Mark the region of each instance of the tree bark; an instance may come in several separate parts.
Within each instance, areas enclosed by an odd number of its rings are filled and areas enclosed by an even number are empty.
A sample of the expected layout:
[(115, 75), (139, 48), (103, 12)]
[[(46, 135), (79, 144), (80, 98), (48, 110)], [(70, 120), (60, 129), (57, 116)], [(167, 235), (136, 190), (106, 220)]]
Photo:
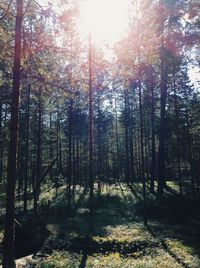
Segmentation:
[(118, 121), (117, 106), (117, 100), (115, 96), (115, 131), (116, 147), (116, 177), (118, 181), (119, 179), (119, 174), (120, 176), (119, 171), (120, 170), (119, 167), (120, 163), (119, 158), (119, 141), (118, 126)]
[(161, 109), (160, 114), (160, 121), (159, 140), (159, 146), (158, 165), (158, 196), (161, 197), (163, 196), (163, 192), (165, 184), (166, 184), (165, 171), (165, 138), (166, 112), (166, 108), (167, 88), (167, 69), (165, 57), (165, 52), (164, 54), (165, 49), (166, 48), (162, 47), (161, 54), (161, 82), (160, 86), (161, 94), (160, 105)]
[(11, 110), (10, 135), (9, 151), (8, 158), (7, 184), (6, 193), (6, 208), (5, 229), (3, 245), (3, 268), (11, 268), (15, 267), (15, 263), (14, 258), (15, 258), (14, 247), (14, 239), (15, 241), (14, 232), (15, 204), (15, 198), (16, 176), (16, 165), (17, 145), (18, 123), (19, 101), (20, 79), (21, 50), (22, 29), (23, 9), (23, 0), (17, 0), (17, 12), (15, 26), (15, 39), (14, 56), (13, 79), (12, 101)]
[(90, 227), (92, 230), (93, 226), (93, 200), (94, 192), (93, 194), (94, 188), (93, 167), (93, 103), (92, 81), (93, 77), (92, 76), (92, 53), (91, 34), (89, 37), (89, 181), (90, 195), (89, 193), (90, 201)]
[(68, 113), (69, 130), (68, 141), (68, 194), (67, 199), (68, 197), (68, 213), (70, 213), (71, 207), (71, 193), (72, 175), (72, 116), (73, 102), (71, 97), (70, 102)]
[(27, 195), (28, 177), (28, 171), (29, 153), (29, 132), (30, 114), (30, 97), (31, 87), (30, 82), (28, 86), (27, 99), (26, 117), (26, 133), (25, 152), (25, 166), (24, 183), (24, 212), (28, 211), (27, 210)]
[(150, 186), (150, 190), (153, 194), (154, 192), (155, 188), (155, 184), (156, 166), (156, 156), (155, 139), (155, 104), (154, 89), (153, 74), (153, 70), (151, 70), (150, 84), (151, 98), (151, 175)]
[(126, 171), (125, 178), (127, 182), (130, 182), (130, 167), (129, 146), (129, 125), (128, 127), (129, 121), (129, 102), (128, 97), (129, 99), (128, 93), (128, 89), (125, 87), (128, 85), (124, 85), (124, 93), (125, 109), (125, 144), (126, 160)]
[(180, 194), (181, 196), (183, 192), (181, 172), (181, 158), (180, 145), (180, 141), (179, 124), (179, 116), (178, 105), (176, 89), (176, 84), (175, 69), (173, 72), (173, 78), (174, 96), (175, 114), (175, 118), (176, 118), (175, 122), (176, 126), (176, 135), (177, 147), (178, 165), (178, 176), (179, 188)]
[(140, 120), (140, 138), (141, 162), (141, 173), (143, 188), (143, 202), (144, 216), (143, 221), (144, 219), (144, 224), (147, 225), (147, 209), (146, 192), (146, 179), (144, 169), (144, 137), (143, 120), (143, 113), (142, 96), (142, 92), (141, 83), (140, 74), (139, 76), (138, 82), (139, 92), (139, 102)]
[[(192, 194), (193, 200), (195, 197), (195, 192), (196, 192), (195, 188), (194, 175), (194, 165), (193, 161), (192, 146), (192, 140), (190, 127), (189, 114), (188, 108), (186, 106), (186, 121), (187, 133), (187, 137), (189, 148), (189, 160), (190, 166), (191, 180)], [(184, 90), (184, 94), (186, 99), (187, 99), (187, 96), (185, 88)]]
[(38, 99), (39, 103), (38, 104), (38, 120), (37, 137), (37, 148), (36, 165), (36, 170), (34, 188), (34, 194), (33, 192), (34, 198), (34, 210), (36, 214), (37, 212), (37, 204), (39, 196), (39, 189), (37, 192), (35, 189), (37, 185), (38, 181), (39, 180), (41, 176), (42, 162), (42, 97), (41, 88), (39, 88), (39, 94)]
[[(54, 153), (53, 142), (53, 129), (52, 116), (52, 112), (50, 112), (49, 117), (50, 125), (49, 136), (50, 140), (49, 149), (49, 157), (50, 161), (52, 161), (54, 157)], [(51, 169), (50, 174), (50, 179), (52, 182), (53, 177), (53, 173)]]

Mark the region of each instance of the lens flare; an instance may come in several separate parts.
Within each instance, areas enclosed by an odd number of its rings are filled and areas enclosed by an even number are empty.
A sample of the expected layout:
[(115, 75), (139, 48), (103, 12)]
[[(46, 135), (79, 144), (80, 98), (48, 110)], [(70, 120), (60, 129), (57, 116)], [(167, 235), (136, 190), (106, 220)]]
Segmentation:
[(129, 6), (130, 0), (84, 0), (80, 8), (80, 15), (79, 30), (80, 34), (84, 36), (89, 33), (92, 35), (93, 40), (99, 43), (106, 42), (110, 44), (114, 43), (120, 39), (123, 35), (127, 28), (129, 20)]

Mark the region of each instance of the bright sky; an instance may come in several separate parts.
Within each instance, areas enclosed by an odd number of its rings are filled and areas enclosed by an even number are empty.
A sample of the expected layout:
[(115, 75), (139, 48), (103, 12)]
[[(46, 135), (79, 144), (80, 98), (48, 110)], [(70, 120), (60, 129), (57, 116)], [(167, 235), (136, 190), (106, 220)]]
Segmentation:
[[(125, 33), (128, 26), (129, 20), (129, 16), (131, 0), (80, 0), (80, 17), (78, 21), (78, 25), (80, 34), (82, 38), (88, 37), (89, 33), (90, 33), (92, 37), (92, 41), (98, 43), (99, 46), (104, 45), (104, 50), (106, 45), (111, 46), (121, 38)], [(189, 66), (189, 75), (191, 80), (195, 85), (200, 92), (199, 69)], [(56, 0), (37, 0), (43, 6), (48, 6), (48, 2), (52, 3), (54, 8), (59, 10), (58, 3)], [(108, 53), (110, 57), (111, 52), (108, 48)]]
[(88, 35), (90, 32), (94, 41), (100, 44), (104, 42), (108, 44), (112, 44), (119, 40), (122, 37), (128, 26), (129, 20), (129, 6), (130, 0), (84, 0), (81, 5), (80, 9), (81, 13), (79, 24), (79, 28), (81, 35)]
[[(122, 37), (128, 26), (129, 20), (129, 8), (131, 0), (80, 0), (80, 16), (78, 20), (78, 25), (80, 34), (83, 38), (90, 33), (94, 41), (101, 45), (103, 42), (111, 45), (117, 41)], [(43, 6), (48, 6), (48, 2), (52, 3), (54, 9), (60, 9), (60, 6), (58, 6), (57, 1), (47, 0), (37, 0)]]

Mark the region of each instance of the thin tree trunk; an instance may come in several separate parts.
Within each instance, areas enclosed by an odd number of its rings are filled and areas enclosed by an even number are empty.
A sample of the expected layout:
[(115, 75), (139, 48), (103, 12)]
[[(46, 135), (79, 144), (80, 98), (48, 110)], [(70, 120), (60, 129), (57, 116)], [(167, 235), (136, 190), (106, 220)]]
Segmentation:
[(79, 140), (77, 136), (76, 149), (76, 173), (77, 183), (81, 182), (80, 181), (79, 175), (80, 173), (79, 168), (80, 170), (80, 149)]
[(142, 176), (141, 173), (141, 148), (140, 139), (141, 141), (140, 134), (140, 126), (138, 126), (137, 135), (137, 145), (138, 159), (138, 176), (142, 177), (140, 176)]
[(24, 183), (24, 212), (28, 211), (27, 210), (27, 195), (28, 177), (28, 172), (29, 154), (29, 132), (30, 114), (30, 97), (31, 87), (30, 82), (28, 86), (27, 101), (26, 119), (26, 135), (25, 152), (25, 166)]
[[(20, 138), (21, 134), (21, 130), (20, 132), (21, 128), (19, 124), (18, 140), (17, 158), (17, 167), (16, 172), (17, 176), (16, 174), (17, 184), (17, 201), (21, 202), (20, 201), (21, 197), (22, 179), (22, 171), (23, 167), (21, 166), (23, 166), (22, 155), (22, 147), (20, 143), (21, 137)], [(19, 117), (20, 119), (20, 114)]]
[(75, 196), (76, 180), (76, 168), (75, 153), (75, 146), (76, 140), (74, 136), (73, 135), (72, 148), (72, 186), (73, 184), (72, 190), (73, 202), (73, 204), (75, 200)]
[(135, 158), (135, 181), (136, 181), (138, 177), (139, 163), (139, 155), (138, 150), (137, 135), (134, 140), (134, 144)]
[[(53, 154), (53, 131), (52, 127), (53, 129), (52, 122), (52, 114), (51, 111), (49, 116), (50, 126), (50, 133), (49, 135), (50, 139), (49, 152), (49, 156), (50, 162), (52, 161), (54, 157)], [(50, 175), (50, 179), (52, 182), (53, 175), (52, 170), (51, 168)]]
[[(194, 166), (192, 152), (192, 140), (190, 130), (190, 125), (189, 118), (188, 109), (186, 106), (186, 116), (187, 132), (187, 138), (189, 145), (189, 156), (190, 168), (191, 178), (192, 194), (193, 200), (195, 197), (195, 191), (194, 174)], [(187, 98), (186, 91), (184, 92), (185, 98)]]
[[(58, 110), (57, 112), (57, 116), (56, 131), (56, 154), (59, 155), (59, 151), (60, 137), (60, 116)], [(60, 168), (60, 157), (58, 157), (57, 160), (56, 165), (56, 169), (57, 171), (55, 184), (56, 194), (56, 198), (57, 196), (59, 184)]]
[(70, 213), (71, 207), (71, 193), (72, 175), (72, 113), (73, 105), (72, 98), (71, 98), (69, 107), (68, 116), (69, 127), (68, 144), (68, 198), (68, 213)]
[(34, 208), (35, 214), (37, 211), (37, 204), (39, 196), (39, 192), (40, 190), (39, 188), (36, 192), (37, 183), (41, 176), (42, 160), (41, 154), (42, 154), (41, 142), (42, 140), (42, 109), (41, 88), (39, 88), (39, 95), (38, 99), (39, 103), (38, 104), (38, 120), (37, 137), (37, 149), (36, 166), (36, 172), (34, 188)]
[[(128, 125), (129, 117), (129, 109), (128, 105), (129, 107), (128, 100), (128, 90), (125, 88), (124, 89), (124, 93), (125, 109), (125, 143), (126, 159), (126, 171), (125, 178), (127, 182), (130, 182), (130, 166), (129, 149), (129, 129)], [(124, 85), (125, 86), (126, 88), (126, 85)]]
[(175, 72), (174, 70), (173, 76), (173, 80), (174, 94), (175, 110), (175, 115), (176, 121), (175, 119), (176, 127), (176, 134), (177, 146), (178, 162), (178, 179), (179, 185), (180, 195), (182, 195), (183, 189), (182, 190), (182, 185), (181, 168), (181, 160), (180, 145), (180, 141), (179, 124), (179, 117), (178, 106), (176, 90), (176, 85)]
[(98, 178), (99, 182), (101, 180), (102, 166), (102, 135), (101, 124), (100, 113), (101, 115), (100, 108), (100, 100), (98, 103), (99, 108), (98, 106), (98, 116), (97, 131), (97, 135), (98, 151), (98, 161), (97, 166), (98, 174)]
[(158, 167), (158, 196), (161, 197), (163, 196), (163, 191), (166, 183), (165, 172), (166, 174), (165, 167), (165, 138), (166, 112), (166, 108), (167, 88), (167, 70), (166, 63), (164, 59), (165, 55), (164, 54), (164, 47), (162, 47), (161, 62), (161, 83), (160, 87), (161, 93), (160, 104), (161, 108), (160, 117), (160, 121), (159, 140), (159, 148)]
[(115, 131), (116, 147), (116, 176), (118, 181), (119, 179), (119, 141), (118, 126), (118, 121), (117, 106), (117, 101), (115, 97)]
[(134, 162), (134, 158), (133, 143), (133, 130), (131, 126), (130, 133), (131, 131), (130, 136), (129, 144), (130, 152), (130, 174), (131, 182), (135, 180), (135, 173)]
[(94, 187), (93, 168), (93, 108), (92, 101), (93, 103), (92, 84), (92, 53), (91, 34), (89, 37), (89, 181), (90, 195), (89, 193), (90, 201), (90, 227), (92, 230), (93, 226), (93, 205)]
[(153, 70), (151, 70), (150, 88), (151, 92), (151, 175), (150, 186), (150, 190), (153, 194), (155, 190), (155, 184), (156, 166), (156, 156), (155, 139), (155, 102), (154, 91), (153, 74), (152, 75)]
[(142, 96), (142, 92), (140, 76), (138, 81), (139, 93), (139, 102), (140, 120), (140, 134), (141, 158), (141, 172), (143, 187), (143, 198), (144, 216), (144, 224), (147, 225), (147, 209), (146, 192), (146, 179), (144, 169), (144, 138), (143, 121), (143, 113)]

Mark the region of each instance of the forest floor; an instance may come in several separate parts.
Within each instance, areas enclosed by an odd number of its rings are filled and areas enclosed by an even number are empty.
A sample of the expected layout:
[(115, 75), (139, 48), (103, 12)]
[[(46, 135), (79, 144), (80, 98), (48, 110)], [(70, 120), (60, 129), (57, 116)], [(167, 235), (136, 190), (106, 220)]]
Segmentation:
[[(195, 202), (188, 198), (184, 197), (179, 197), (175, 184), (169, 183), (165, 192), (165, 198), (158, 203), (154, 195), (148, 193), (148, 226), (143, 225), (143, 217), (142, 188), (139, 183), (129, 186), (123, 183), (114, 183), (112, 184), (102, 184), (100, 194), (97, 184), (95, 188), (95, 196), (93, 204), (94, 210), (93, 223), (91, 232), (91, 223), (88, 206), (89, 208), (88, 191), (80, 187), (75, 188), (76, 197), (73, 203), (70, 217), (67, 217), (66, 190), (65, 186), (60, 188), (56, 198), (55, 190), (46, 189), (41, 195), (40, 204), (41, 202), (40, 215), (42, 216), (46, 234), (41, 242), (40, 253), (34, 267), (40, 268), (104, 268), (121, 268), (125, 267), (136, 268), (200, 268), (200, 229), (199, 202)], [(41, 231), (44, 235), (44, 230), (38, 228), (31, 237), (41, 235)], [(21, 247), (27, 247), (26, 244), (30, 244), (30, 240), (25, 239)], [(23, 224), (23, 219), (19, 212), (18, 221)], [(33, 267), (25, 265), (18, 265), (18, 267)]]

